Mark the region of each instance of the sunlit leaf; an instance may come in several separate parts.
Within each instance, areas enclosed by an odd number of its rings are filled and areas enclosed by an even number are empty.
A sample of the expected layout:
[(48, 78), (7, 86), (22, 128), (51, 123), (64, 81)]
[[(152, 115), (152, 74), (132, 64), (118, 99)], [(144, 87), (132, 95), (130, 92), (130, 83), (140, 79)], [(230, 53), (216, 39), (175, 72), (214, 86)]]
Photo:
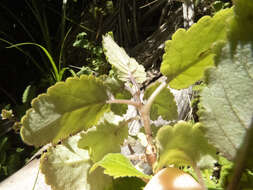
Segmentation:
[[(204, 136), (200, 129), (200, 125), (198, 124), (193, 125), (193, 124), (185, 122), (179, 122), (173, 127), (168, 125), (163, 127), (158, 131), (156, 139), (159, 155), (158, 160), (156, 164), (156, 169), (158, 170), (164, 167), (172, 164), (181, 165), (198, 165), (198, 164), (204, 156), (210, 155), (214, 157), (216, 152), (214, 148), (208, 144), (207, 140)], [(214, 165), (214, 158), (210, 163), (206, 163), (206, 168), (209, 164), (209, 167)]]
[(104, 173), (114, 177), (114, 178), (123, 177), (137, 177), (141, 178), (150, 179), (151, 177), (145, 174), (144, 174), (135, 168), (132, 164), (126, 157), (119, 153), (109, 153), (111, 154), (107, 154), (102, 160), (98, 162), (93, 165), (90, 171), (92, 172), (93, 171), (98, 167), (100, 166), (104, 168)]
[(214, 43), (220, 40), (226, 40), (227, 27), (229, 18), (233, 16), (233, 9), (227, 9), (219, 12), (212, 18), (209, 16), (205, 16), (200, 19), (197, 23), (192, 25), (188, 30), (182, 29), (177, 30), (172, 37), (172, 40), (167, 41), (165, 47), (165, 53), (163, 57), (163, 61), (161, 67), (161, 72), (167, 77), (169, 81), (170, 87), (178, 89), (186, 88), (193, 84), (198, 80), (202, 79), (205, 69), (214, 65), (213, 57), (216, 56), (212, 50)]
[(109, 63), (114, 66), (117, 70), (119, 79), (123, 81), (129, 81), (130, 79), (130, 75), (132, 75), (138, 83), (143, 83), (146, 79), (146, 74), (145, 70), (143, 66), (137, 63), (137, 62), (134, 58), (130, 58), (127, 54), (124, 49), (118, 46), (109, 34), (106, 34), (103, 38), (103, 45), (104, 51)]
[(252, 107), (253, 103), (253, 61), (252, 44), (246, 44), (244, 45), (238, 44), (235, 50), (231, 50), (231, 46), (227, 44), (222, 51), (217, 59), (217, 68), (210, 69), (207, 75), (207, 87), (204, 88), (201, 94), (201, 102), (200, 107), (201, 111), (199, 112), (200, 120), (203, 123), (206, 135), (209, 140), (224, 156), (230, 160), (233, 159), (244, 138), (246, 132), (250, 124), (251, 118), (253, 115), (253, 111)]
[(121, 151), (120, 146), (128, 136), (128, 128), (127, 123), (123, 122), (119, 123), (119, 125), (115, 125), (106, 121), (104, 121), (104, 122), (100, 124), (94, 129), (89, 130), (80, 137), (82, 137), (78, 144), (78, 147), (88, 149), (89, 151), (90, 156), (93, 162), (96, 162), (100, 160), (108, 153), (116, 153)]
[(44, 154), (41, 159), (41, 164), (40, 168), (43, 174), (45, 175), (46, 183), (50, 185), (53, 190), (104, 190), (109, 189), (112, 185), (112, 178), (103, 174), (102, 170), (97, 170), (93, 173), (89, 175), (89, 170), (92, 164), (87, 150), (77, 148), (77, 143), (80, 139), (80, 135), (76, 135), (65, 140), (63, 140), (61, 144), (54, 147), (49, 148), (48, 152)]
[[(156, 120), (160, 115), (165, 120), (176, 120), (178, 119), (177, 106), (173, 95), (168, 88), (164, 88), (156, 97), (152, 105), (150, 113), (150, 116), (152, 120)], [(157, 82), (145, 90), (144, 98), (147, 99), (148, 99), (155, 90), (160, 84), (161, 83)]]
[(40, 95), (32, 101), (32, 108), (28, 110), (22, 120), (23, 128), (22, 126), (21, 133), (22, 139), (28, 144), (38, 146), (52, 142), (56, 143), (58, 141), (67, 137), (71, 134), (74, 134), (82, 130), (87, 129), (94, 125), (108, 109), (108, 105), (105, 104), (106, 100), (108, 99), (105, 86), (103, 85), (101, 81), (92, 76), (83, 75), (81, 78), (70, 78), (65, 81), (67, 82), (60, 82), (49, 88), (46, 94)]

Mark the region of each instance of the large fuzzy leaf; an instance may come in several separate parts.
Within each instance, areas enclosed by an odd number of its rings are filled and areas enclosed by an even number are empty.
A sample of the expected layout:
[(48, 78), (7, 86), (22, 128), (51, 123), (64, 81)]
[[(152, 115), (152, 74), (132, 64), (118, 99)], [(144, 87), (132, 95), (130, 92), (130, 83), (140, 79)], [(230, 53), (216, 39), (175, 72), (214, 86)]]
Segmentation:
[(125, 177), (137, 177), (141, 178), (150, 179), (151, 177), (145, 174), (144, 174), (135, 168), (132, 164), (126, 157), (119, 153), (109, 153), (111, 154), (107, 154), (102, 160), (98, 162), (93, 165), (90, 171), (94, 171), (97, 167), (101, 166), (101, 167), (105, 168), (104, 173), (114, 177), (114, 178)]
[(129, 81), (130, 79), (130, 75), (132, 75), (138, 83), (143, 83), (146, 79), (146, 74), (145, 70), (143, 66), (137, 63), (137, 62), (134, 58), (130, 58), (127, 54), (124, 49), (118, 46), (109, 34), (106, 34), (103, 38), (103, 45), (104, 51), (109, 63), (114, 66), (117, 70), (118, 78), (123, 81)]
[(54, 147), (49, 148), (48, 152), (44, 154), (41, 159), (41, 164), (40, 168), (43, 174), (45, 175), (46, 183), (50, 185), (53, 190), (104, 190), (112, 188), (112, 178), (103, 174), (102, 170), (97, 170), (93, 173), (89, 175), (89, 170), (92, 164), (87, 150), (77, 148), (77, 143), (80, 139), (80, 134), (74, 136), (67, 139), (63, 140), (61, 144)]
[[(179, 122), (173, 127), (168, 125), (163, 127), (158, 131), (156, 139), (159, 155), (159, 157), (155, 167), (156, 171), (164, 167), (172, 164), (181, 165), (198, 165), (198, 163), (208, 155), (215, 157), (216, 152), (214, 148), (208, 144), (207, 140), (204, 136), (200, 129), (200, 125), (198, 124), (193, 125), (193, 124), (185, 122)], [(206, 163), (205, 167), (209, 166), (213, 166), (214, 162), (214, 158), (208, 163)]]
[(123, 122), (122, 121), (119, 125), (115, 125), (110, 123), (106, 121), (104, 121), (104, 122), (98, 125), (95, 130), (92, 129), (83, 134), (81, 139), (78, 144), (78, 147), (88, 149), (90, 155), (93, 162), (96, 162), (100, 160), (108, 153), (115, 153), (120, 152), (120, 145), (124, 143), (124, 139), (128, 137), (128, 128), (127, 123)]
[(218, 67), (211, 69), (207, 74), (207, 87), (204, 88), (201, 94), (201, 111), (199, 112), (200, 120), (204, 125), (206, 135), (209, 140), (227, 159), (233, 159), (238, 149), (242, 142), (253, 115), (253, 111), (252, 107), (253, 103), (253, 61), (252, 44), (246, 44), (244, 45), (238, 44), (235, 50), (231, 50), (230, 44), (227, 44), (223, 49), (217, 60)]
[(200, 19), (197, 23), (191, 26), (188, 30), (182, 29), (177, 30), (173, 36), (172, 35), (172, 40), (167, 41), (165, 47), (165, 53), (163, 57), (163, 61), (161, 67), (161, 72), (167, 77), (169, 81), (170, 87), (178, 89), (186, 88), (193, 84), (198, 80), (202, 79), (204, 71), (208, 67), (213, 66), (214, 62), (213, 61), (214, 54), (212, 50), (212, 47), (214, 43), (220, 40), (225, 40), (226, 38), (227, 22), (228, 18), (233, 16), (233, 9), (227, 9), (219, 12), (212, 18), (209, 16), (205, 16)]
[[(177, 106), (173, 95), (168, 88), (164, 88), (156, 97), (151, 107), (150, 116), (152, 120), (156, 120), (160, 115), (165, 120), (176, 120), (178, 119)], [(148, 99), (152, 94), (155, 90), (160, 84), (161, 83), (157, 82), (156, 83), (152, 85), (148, 88), (146, 90), (144, 96), (145, 99)]]
[(106, 100), (108, 99), (105, 86), (103, 85), (101, 81), (92, 76), (83, 75), (81, 78), (70, 78), (65, 81), (67, 82), (60, 82), (49, 88), (46, 94), (40, 95), (32, 101), (32, 108), (28, 110), (26, 114), (22, 119), (23, 126), (21, 132), (22, 139), (28, 144), (38, 146), (46, 144), (50, 142), (56, 143), (61, 139), (68, 137), (70, 135), (93, 126), (108, 109), (108, 105), (105, 104)]

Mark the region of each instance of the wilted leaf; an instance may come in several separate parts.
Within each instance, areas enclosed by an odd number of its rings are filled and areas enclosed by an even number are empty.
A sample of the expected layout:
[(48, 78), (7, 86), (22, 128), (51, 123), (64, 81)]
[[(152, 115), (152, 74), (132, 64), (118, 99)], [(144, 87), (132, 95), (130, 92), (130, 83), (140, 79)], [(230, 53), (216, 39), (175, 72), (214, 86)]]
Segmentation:
[(137, 62), (134, 58), (130, 58), (125, 51), (125, 50), (117, 45), (109, 34), (103, 36), (103, 47), (107, 58), (109, 63), (114, 66), (117, 70), (118, 78), (123, 81), (129, 81), (130, 79), (130, 74), (132, 74), (132, 75), (138, 83), (143, 83), (146, 79), (146, 74), (145, 70), (143, 66), (137, 63)]
[[(156, 97), (155, 100), (152, 105), (150, 113), (150, 116), (152, 120), (156, 120), (160, 115), (165, 120), (176, 120), (178, 119), (177, 106), (173, 95), (168, 88), (164, 88)], [(156, 83), (145, 90), (144, 98), (147, 99), (150, 97), (155, 90), (160, 84), (161, 83), (157, 82)]]
[(206, 136), (209, 140), (224, 156), (230, 160), (233, 159), (242, 142), (253, 115), (253, 111), (252, 107), (253, 103), (253, 60), (252, 45), (248, 44), (242, 45), (238, 44), (235, 50), (231, 50), (231, 46), (227, 44), (222, 51), (217, 59), (217, 68), (210, 69), (210, 70), (207, 74), (207, 87), (204, 88), (201, 94), (201, 102), (200, 107), (201, 111), (199, 112), (200, 120), (204, 125)]
[(104, 173), (114, 177), (114, 178), (123, 177), (137, 177), (141, 178), (150, 179), (151, 177), (143, 173), (136, 169), (126, 157), (119, 153), (113, 153), (115, 154), (109, 153), (111, 154), (107, 154), (102, 160), (98, 162), (93, 165), (90, 171), (92, 172), (93, 171), (99, 166), (105, 168)]
[(109, 189), (112, 185), (112, 178), (103, 174), (101, 170), (97, 170), (93, 173), (89, 175), (89, 170), (92, 164), (87, 150), (77, 148), (77, 142), (81, 139), (79, 134), (65, 140), (58, 146), (49, 148), (48, 152), (44, 154), (41, 159), (41, 164), (40, 168), (43, 174), (45, 175), (46, 183), (50, 185), (53, 190), (102, 190)]
[[(172, 164), (181, 165), (193, 165), (197, 164), (203, 158), (208, 155), (215, 157), (216, 152), (214, 148), (208, 144), (207, 140), (204, 136), (200, 129), (200, 125), (198, 124), (193, 125), (193, 124), (185, 122), (179, 122), (173, 127), (168, 125), (163, 127), (158, 131), (156, 139), (159, 155), (158, 160), (156, 164), (156, 169), (158, 170), (164, 167)], [(206, 167), (209, 166), (213, 166), (213, 159), (210, 163), (206, 163)]]
[(202, 79), (205, 69), (214, 65), (213, 57), (216, 56), (212, 50), (214, 43), (220, 40), (226, 40), (227, 20), (233, 16), (233, 9), (227, 9), (219, 12), (212, 18), (209, 16), (205, 16), (200, 19), (197, 23), (192, 25), (188, 30), (182, 29), (177, 30), (173, 36), (172, 35), (172, 40), (167, 41), (165, 47), (165, 53), (163, 57), (163, 61), (161, 67), (161, 72), (168, 78), (170, 87), (178, 89), (186, 88), (193, 84), (198, 80)]
[(49, 88), (46, 94), (40, 95), (32, 101), (32, 108), (27, 111), (25, 116), (22, 119), (22, 124), (21, 135), (23, 140), (28, 144), (39, 146), (52, 142), (56, 143), (61, 139), (65, 138), (72, 134), (76, 133), (82, 130), (87, 129), (97, 123), (101, 116), (107, 111), (109, 106), (105, 104), (106, 100), (108, 99), (105, 86), (103, 85), (101, 81), (92, 76), (83, 75), (81, 78), (70, 78), (65, 81), (67, 82), (59, 82), (55, 85)]
[(100, 160), (108, 153), (115, 153), (120, 152), (120, 145), (124, 143), (124, 139), (128, 137), (128, 128), (127, 123), (123, 122), (119, 123), (119, 125), (115, 125), (110, 123), (106, 121), (104, 121), (104, 122), (98, 125), (95, 130), (92, 129), (87, 131), (87, 132), (82, 134), (81, 139), (78, 144), (78, 147), (81, 148), (88, 149), (89, 151), (90, 156), (93, 162), (96, 162)]

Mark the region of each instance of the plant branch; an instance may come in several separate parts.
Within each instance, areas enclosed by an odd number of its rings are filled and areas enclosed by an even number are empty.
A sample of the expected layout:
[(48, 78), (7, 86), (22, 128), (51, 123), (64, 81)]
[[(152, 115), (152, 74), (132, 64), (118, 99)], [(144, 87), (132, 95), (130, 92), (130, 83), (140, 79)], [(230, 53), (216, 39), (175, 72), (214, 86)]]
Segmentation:
[(136, 107), (140, 107), (140, 104), (136, 102), (131, 100), (121, 99), (113, 99), (115, 100), (110, 100), (106, 101), (106, 103), (111, 104), (126, 104), (131, 105)]
[(157, 87), (156, 90), (152, 93), (147, 102), (143, 108), (144, 110), (145, 108), (145, 112), (148, 112), (148, 114), (151, 108), (152, 104), (157, 96), (167, 85), (168, 84), (164, 81), (160, 84), (161, 85)]
[(134, 161), (141, 161), (139, 160), (143, 161), (147, 161), (146, 160), (145, 154), (137, 154), (133, 155), (128, 155), (127, 158)]
[(134, 100), (140, 104), (142, 103), (141, 100), (140, 96), (141, 92), (139, 84), (137, 83), (132, 73), (129, 73), (129, 77), (131, 82), (135, 88), (133, 93), (132, 93)]
[(150, 122), (150, 111), (152, 104), (157, 96), (167, 85), (167, 84), (165, 81), (160, 84), (160, 85), (151, 95), (148, 100), (146, 104), (141, 106), (138, 110), (141, 115), (142, 120), (144, 127), (145, 132), (148, 144), (148, 145), (146, 148), (146, 155), (148, 163), (153, 167), (154, 164), (156, 160), (156, 156), (157, 152), (156, 147), (153, 141), (152, 132)]
[(206, 186), (205, 185), (203, 177), (200, 170), (198, 166), (194, 163), (193, 166), (193, 168), (198, 178), (198, 181), (200, 185), (201, 185), (203, 190), (207, 190)]

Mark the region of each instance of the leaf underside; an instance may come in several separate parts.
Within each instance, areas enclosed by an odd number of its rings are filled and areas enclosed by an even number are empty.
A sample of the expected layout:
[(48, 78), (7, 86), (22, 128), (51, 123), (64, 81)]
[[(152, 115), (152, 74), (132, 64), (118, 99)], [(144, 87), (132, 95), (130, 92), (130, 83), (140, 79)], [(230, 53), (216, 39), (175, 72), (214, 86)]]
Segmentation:
[(117, 70), (117, 74), (119, 79), (123, 81), (130, 81), (130, 77), (129, 79), (130, 74), (133, 76), (138, 83), (143, 83), (146, 79), (146, 74), (145, 70), (143, 66), (137, 63), (137, 62), (134, 58), (130, 58), (127, 54), (123, 48), (119, 47), (109, 34), (106, 34), (103, 38), (103, 44), (104, 52), (107, 58), (109, 63), (114, 66)]
[(79, 78), (69, 78), (64, 82), (59, 82), (49, 88), (46, 94), (40, 95), (32, 101), (32, 108), (28, 110), (26, 114), (22, 119), (21, 136), (25, 143), (36, 146), (40, 146), (51, 142), (56, 143), (72, 134), (74, 134), (82, 130), (87, 129), (97, 123), (97, 122), (109, 108), (105, 103), (108, 98), (105, 87), (100, 80), (92, 76), (83, 75)]
[(165, 53), (163, 56), (163, 61), (161, 67), (161, 71), (168, 79), (170, 87), (175, 89), (179, 89), (186, 88), (193, 84), (202, 78), (204, 74), (205, 69), (214, 65), (213, 58), (215, 54), (212, 50), (214, 43), (220, 40), (226, 40), (227, 21), (233, 14), (233, 9), (227, 9), (219, 12), (212, 18), (209, 16), (205, 16), (200, 19), (197, 23), (192, 25), (187, 31), (184, 29), (180, 29), (175, 32), (172, 37), (172, 40), (167, 41), (165, 47)]
[(204, 88), (201, 95), (200, 113), (199, 111), (200, 120), (203, 124), (205, 129), (206, 135), (209, 140), (224, 156), (230, 160), (234, 158), (236, 152), (241, 144), (251, 120), (253, 113), (252, 104), (253, 106), (253, 61), (252, 44), (238, 44), (235, 50), (231, 48), (230, 44), (227, 44), (223, 49), (217, 60), (217, 68), (210, 69), (207, 73), (207, 87)]

